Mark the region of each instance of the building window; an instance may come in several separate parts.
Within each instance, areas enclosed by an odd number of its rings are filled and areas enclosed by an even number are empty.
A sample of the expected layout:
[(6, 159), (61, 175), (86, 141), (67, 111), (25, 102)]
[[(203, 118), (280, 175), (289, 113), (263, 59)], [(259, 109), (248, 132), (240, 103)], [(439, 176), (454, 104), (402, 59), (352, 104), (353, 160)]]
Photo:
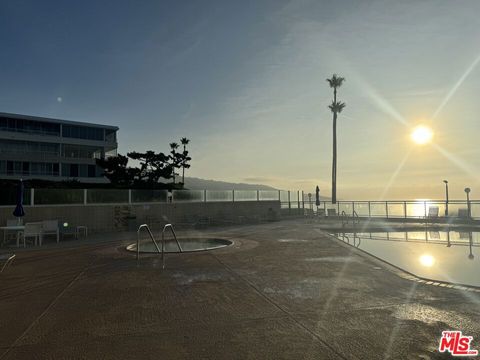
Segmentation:
[(68, 125), (62, 125), (62, 137), (72, 138), (85, 139), (89, 140), (104, 141), (104, 129), (100, 128), (82, 126)]
[(30, 163), (28, 162), (23, 162), (22, 165), (22, 174), (25, 175), (30, 175)]
[(0, 161), (0, 173), (9, 175), (24, 176), (59, 176), (59, 163), (45, 163), (33, 162), (11, 161)]
[(88, 146), (80, 145), (68, 145), (63, 145), (62, 156), (66, 158), (72, 158), (95, 159), (99, 159), (103, 157), (103, 148), (97, 147)]
[(88, 165), (88, 177), (96, 177), (96, 166), (94, 165)]
[(0, 153), (9, 154), (15, 154), (19, 153), (24, 154), (37, 154), (55, 156), (59, 156), (59, 144), (52, 143), (34, 142), (27, 141), (7, 140), (0, 140)]
[(108, 142), (113, 143), (111, 142), (116, 142), (116, 130), (112, 130), (106, 129), (105, 132), (105, 141)]
[(54, 136), (60, 136), (60, 124), (47, 122), (30, 120), (22, 119), (8, 118), (2, 117), (0, 120), (0, 130), (4, 131), (17, 132), (45, 135)]
[(7, 175), (13, 175), (14, 173), (14, 162), (12, 161), (7, 161)]
[(70, 164), (70, 171), (69, 176), (74, 177), (79, 177), (79, 165), (77, 164)]

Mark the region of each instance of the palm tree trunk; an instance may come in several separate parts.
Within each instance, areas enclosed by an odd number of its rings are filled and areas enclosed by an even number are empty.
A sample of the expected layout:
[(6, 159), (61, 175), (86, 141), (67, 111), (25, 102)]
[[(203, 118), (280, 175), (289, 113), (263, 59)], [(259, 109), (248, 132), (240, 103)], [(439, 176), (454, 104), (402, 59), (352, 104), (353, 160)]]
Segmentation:
[[(185, 163), (185, 159), (182, 163), (182, 183), (184, 186), (184, 179)], [(184, 155), (186, 151), (186, 145), (184, 145)]]
[(335, 204), (336, 202), (336, 181), (337, 159), (337, 149), (336, 128), (337, 114), (338, 113), (334, 112), (333, 117), (333, 151), (332, 172), (332, 203)]
[[(332, 203), (335, 204), (336, 202), (336, 181), (337, 159), (337, 145), (336, 128), (337, 114), (338, 113), (334, 112), (333, 117), (333, 143), (332, 176)], [(334, 103), (336, 103), (336, 100), (337, 90), (335, 86), (334, 91)]]

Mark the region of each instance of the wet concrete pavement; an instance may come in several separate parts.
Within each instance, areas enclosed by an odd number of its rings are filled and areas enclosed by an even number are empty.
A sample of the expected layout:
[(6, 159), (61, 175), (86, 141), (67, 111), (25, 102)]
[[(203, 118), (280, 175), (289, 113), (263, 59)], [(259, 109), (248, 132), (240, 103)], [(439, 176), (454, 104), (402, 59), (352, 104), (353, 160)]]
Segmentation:
[(480, 350), (480, 293), (427, 285), (405, 279), (395, 270), (328, 236), (318, 224), (297, 220), (247, 226), (186, 232), (179, 232), (179, 236), (212, 236), (234, 240), (234, 246), (209, 252), (167, 255), (167, 268), (162, 270), (159, 255), (144, 255), (139, 262), (123, 248), (136, 239), (133, 234), (102, 236), (102, 240), (114, 240), (106, 243), (89, 242), (75, 247), (64, 246), (21, 252), (12, 267), (0, 277), (0, 359), (388, 359), (441, 359), (450, 357), (437, 351), (442, 330), (460, 330), (474, 338), (473, 347)]

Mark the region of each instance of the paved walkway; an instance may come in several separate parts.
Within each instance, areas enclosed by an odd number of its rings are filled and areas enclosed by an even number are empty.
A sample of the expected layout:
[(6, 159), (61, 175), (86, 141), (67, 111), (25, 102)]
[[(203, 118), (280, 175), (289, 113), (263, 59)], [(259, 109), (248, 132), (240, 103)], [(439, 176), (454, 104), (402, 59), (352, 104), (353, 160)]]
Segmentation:
[[(442, 330), (458, 329), (474, 337), (474, 346), (480, 350), (480, 296), (475, 293), (426, 285), (404, 279), (388, 268), (330, 237), (316, 225), (299, 220), (223, 229), (210, 229), (191, 233), (181, 232), (180, 236), (212, 236), (233, 239), (236, 244), (224, 249), (200, 253), (167, 255), (167, 269), (162, 271), (159, 256), (146, 255), (137, 265), (133, 254), (125, 252), (126, 240), (103, 243), (20, 252), (14, 265), (0, 276), (0, 359), (388, 359), (426, 359), (449, 358), (436, 351)], [(122, 234), (124, 238), (136, 239), (133, 234)]]

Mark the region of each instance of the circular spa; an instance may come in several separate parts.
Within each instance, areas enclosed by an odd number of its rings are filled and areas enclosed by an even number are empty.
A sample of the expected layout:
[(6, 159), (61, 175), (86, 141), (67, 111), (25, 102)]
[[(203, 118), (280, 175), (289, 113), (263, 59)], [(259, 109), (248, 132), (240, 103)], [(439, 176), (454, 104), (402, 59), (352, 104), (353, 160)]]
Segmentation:
[[(217, 238), (179, 238), (178, 241), (179, 242), (183, 252), (194, 252), (212, 250), (222, 248), (233, 244), (233, 241)], [(159, 253), (153, 241), (145, 241), (140, 242), (140, 246), (139, 253)], [(177, 244), (174, 240), (165, 241), (165, 247), (164, 249), (165, 253), (179, 253), (180, 251)], [(127, 251), (137, 252), (137, 244), (134, 243), (127, 246)], [(161, 240), (157, 242), (157, 244), (161, 250)]]

